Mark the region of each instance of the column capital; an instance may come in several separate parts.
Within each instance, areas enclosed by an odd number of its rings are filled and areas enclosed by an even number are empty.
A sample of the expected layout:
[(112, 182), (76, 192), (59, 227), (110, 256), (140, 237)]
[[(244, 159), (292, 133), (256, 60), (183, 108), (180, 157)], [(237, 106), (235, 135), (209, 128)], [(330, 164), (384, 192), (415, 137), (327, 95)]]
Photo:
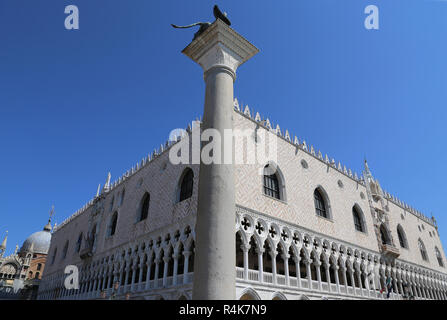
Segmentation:
[(218, 67), (228, 69), (233, 75), (234, 80), (237, 68), (260, 51), (247, 40), (218, 18), (203, 33), (189, 44), (182, 52), (184, 54), (200, 65), (206, 73), (212, 69)]

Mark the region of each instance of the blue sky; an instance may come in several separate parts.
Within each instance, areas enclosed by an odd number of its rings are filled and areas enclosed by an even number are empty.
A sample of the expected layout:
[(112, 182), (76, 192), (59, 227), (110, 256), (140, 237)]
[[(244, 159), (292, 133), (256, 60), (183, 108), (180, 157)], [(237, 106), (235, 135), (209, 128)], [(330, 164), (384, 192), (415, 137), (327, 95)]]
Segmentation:
[[(114, 180), (166, 140), (171, 129), (183, 128), (203, 112), (204, 86), (201, 68), (179, 52), (191, 41), (194, 30), (173, 30), (169, 24), (187, 24), (197, 21), (213, 21), (211, 1), (80, 0), (0, 0), (0, 165), (2, 169), (0, 188), (0, 238), (9, 229), (8, 254), (29, 235), (44, 228), (51, 205), (55, 205), (55, 221), (60, 223), (93, 197), (99, 183), (103, 184), (109, 170)], [(217, 1), (228, 14), (234, 28), (259, 48), (261, 52), (239, 69), (235, 87), (235, 97), (271, 120), (357, 172), (361, 172), (365, 156), (383, 188), (430, 216), (432, 212), (437, 219), (444, 246), (447, 242), (447, 217), (445, 213), (447, 152), (445, 148), (447, 111), (447, 44), (447, 2), (415, 0), (286, 0), (270, 1)], [(80, 9), (80, 30), (70, 31), (64, 29), (64, 7), (72, 3)], [(371, 3), (380, 9), (380, 30), (364, 29), (364, 8)]]

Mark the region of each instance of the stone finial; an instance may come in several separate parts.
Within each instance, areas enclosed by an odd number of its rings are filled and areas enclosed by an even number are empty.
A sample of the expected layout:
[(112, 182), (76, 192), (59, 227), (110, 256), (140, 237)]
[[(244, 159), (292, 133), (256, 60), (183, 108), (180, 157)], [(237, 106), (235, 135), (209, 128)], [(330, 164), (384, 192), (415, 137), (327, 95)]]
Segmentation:
[(336, 167), (336, 163), (334, 158), (332, 158), (331, 163), (332, 166), (335, 167)]
[(308, 150), (307, 145), (304, 139), (303, 142), (302, 146), (303, 150), (309, 151)]
[(244, 110), (244, 114), (251, 118), (251, 115), (250, 110), (248, 105), (246, 105)]
[(279, 124), (277, 124), (275, 131), (276, 134), (281, 136), (282, 135), (281, 130)]
[(299, 140), (296, 135), (294, 138), (294, 144), (296, 145), (300, 145)]
[(94, 197), (99, 197), (100, 191), (100, 189), (101, 185), (99, 184), (97, 189), (96, 196)]
[(311, 151), (310, 151), (312, 155), (316, 156), (315, 155), (315, 151), (313, 145), (311, 145)]
[(288, 131), (287, 129), (285, 132), (285, 139), (288, 139), (286, 140), (291, 141), (289, 132)]
[(2, 242), (0, 246), (0, 250), (1, 249), (5, 250), (6, 248), (7, 243), (8, 231), (6, 231), (6, 234), (3, 241)]
[(270, 131), (272, 128), (271, 124), (268, 118), (265, 120), (265, 125)]
[(234, 108), (239, 111), (240, 111), (238, 99), (236, 98), (234, 98)]
[(256, 112), (255, 121), (259, 122), (260, 121), (262, 120), (260, 116), (259, 112)]
[(323, 157), (321, 151), (319, 150), (318, 154), (318, 158), (321, 160), (323, 160)]
[(325, 154), (325, 162), (329, 164), (330, 162), (329, 158), (327, 154)]
[(108, 173), (105, 184), (104, 183), (103, 191), (106, 192), (110, 190), (110, 186), (111, 174), (109, 171)]

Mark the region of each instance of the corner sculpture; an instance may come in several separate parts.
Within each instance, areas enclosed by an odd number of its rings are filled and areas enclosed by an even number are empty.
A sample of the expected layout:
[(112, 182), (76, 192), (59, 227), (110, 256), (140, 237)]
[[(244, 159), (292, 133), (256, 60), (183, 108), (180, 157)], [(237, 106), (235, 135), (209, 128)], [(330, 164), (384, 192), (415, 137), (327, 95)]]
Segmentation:
[[(185, 26), (179, 26), (174, 24), (170, 24), (175, 28), (190, 28), (196, 26), (200, 26), (198, 31), (194, 34), (193, 40), (194, 40), (204, 32), (212, 23), (208, 22), (198, 22)], [(227, 17), (227, 13), (225, 12), (222, 13), (220, 9), (219, 9), (217, 5), (214, 5), (213, 12), (215, 18), (221, 20), (230, 27), (231, 24), (230, 20)]]

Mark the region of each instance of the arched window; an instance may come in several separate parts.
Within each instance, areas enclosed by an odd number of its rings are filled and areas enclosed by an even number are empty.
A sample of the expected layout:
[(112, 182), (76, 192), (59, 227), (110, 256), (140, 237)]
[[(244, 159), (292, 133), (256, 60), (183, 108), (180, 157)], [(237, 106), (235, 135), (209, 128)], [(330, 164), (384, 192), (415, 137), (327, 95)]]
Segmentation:
[(194, 176), (193, 172), (189, 167), (184, 174), (180, 186), (179, 202), (180, 202), (191, 197), (192, 196), (193, 188), (193, 182)]
[(400, 245), (403, 248), (407, 248), (408, 250), (408, 245), (405, 233), (401, 225), (398, 225), (397, 230), (398, 237)]
[(119, 205), (121, 206), (123, 204), (125, 195), (125, 189), (123, 189), (121, 194), (120, 201)]
[(62, 258), (63, 259), (65, 259), (68, 251), (68, 247), (69, 243), (67, 240), (63, 249)]
[(385, 226), (382, 224), (380, 227), (380, 232), (382, 240), (382, 244), (387, 245), (391, 245), (390, 236), (389, 238), (388, 232)]
[(109, 227), (108, 230), (108, 236), (113, 236), (115, 234), (117, 225), (118, 214), (119, 213), (115, 212), (112, 217), (110, 221)]
[(435, 247), (435, 252), (438, 262), (439, 266), (444, 267), (443, 261), (441, 253), (438, 248), (439, 247)]
[(83, 234), (82, 231), (79, 235), (78, 239), (76, 243), (76, 247), (75, 250), (77, 254), (80, 251), (82, 243)]
[(148, 217), (150, 200), (150, 194), (147, 192), (146, 192), (143, 197), (141, 201), (140, 210), (140, 212), (138, 217), (137, 222), (144, 220)]
[(328, 218), (328, 216), (326, 204), (323, 196), (319, 190), (317, 189), (315, 189), (314, 194), (314, 200), (316, 212), (317, 215), (326, 218)]
[(57, 252), (57, 248), (55, 248), (53, 252), (53, 254), (51, 264), (54, 264), (56, 258)]
[(359, 209), (355, 206), (352, 209), (354, 224), (356, 230), (361, 232), (365, 232), (365, 228), (363, 218), (363, 216)]
[(272, 170), (270, 165), (266, 165), (264, 168), (264, 194), (271, 197), (278, 199), (280, 199), (280, 189), (279, 180), (276, 173), (271, 173)]
[(428, 256), (426, 251), (425, 246), (421, 239), (419, 237), (418, 241), (418, 245), (421, 253), (422, 258), (424, 261), (428, 261)]

